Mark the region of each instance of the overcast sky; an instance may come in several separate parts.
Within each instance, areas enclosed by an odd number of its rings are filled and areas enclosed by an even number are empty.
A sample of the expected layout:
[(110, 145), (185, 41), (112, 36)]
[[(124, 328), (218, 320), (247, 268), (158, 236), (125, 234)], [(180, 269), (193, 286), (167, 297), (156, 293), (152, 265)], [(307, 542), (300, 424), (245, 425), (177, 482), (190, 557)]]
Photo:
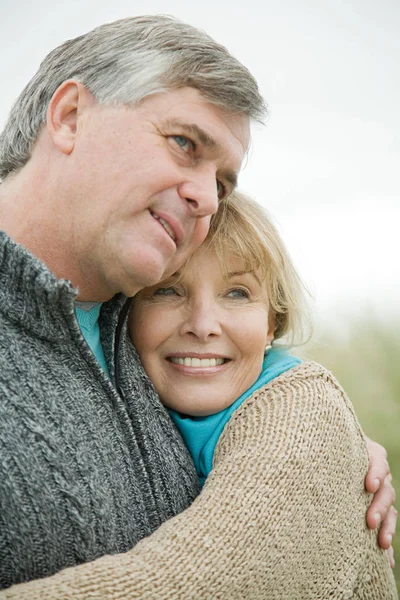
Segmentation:
[(266, 127), (254, 127), (251, 153), (240, 180), (240, 187), (250, 193), (272, 213), (303, 277), (315, 296), (315, 313), (333, 321), (346, 310), (357, 314), (366, 307), (380, 313), (399, 315), (400, 285), (399, 244), (400, 209), (400, 0), (259, 0), (236, 1), (140, 0), (70, 0), (66, 2), (42, 0), (0, 0), (0, 127), (4, 124), (12, 102), (36, 70), (45, 54), (64, 40), (80, 34), (102, 23), (137, 14), (169, 13), (203, 29), (228, 47), (255, 75), (269, 106), (269, 117)]

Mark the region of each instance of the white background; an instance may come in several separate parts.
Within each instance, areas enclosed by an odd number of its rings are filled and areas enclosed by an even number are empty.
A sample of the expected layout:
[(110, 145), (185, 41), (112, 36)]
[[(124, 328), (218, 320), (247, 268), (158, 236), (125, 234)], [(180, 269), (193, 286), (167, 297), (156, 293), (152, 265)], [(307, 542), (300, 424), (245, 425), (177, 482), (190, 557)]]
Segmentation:
[(223, 44), (247, 66), (256, 77), (269, 106), (269, 117), (266, 127), (254, 126), (252, 149), (239, 186), (270, 209), (305, 281), (315, 297), (315, 315), (333, 324), (346, 313), (358, 316), (363, 311), (391, 318), (399, 316), (400, 284), (399, 252), (400, 195), (400, 0), (249, 0), (245, 1), (141, 0), (70, 0), (66, 2), (43, 0), (0, 0), (0, 128), (4, 123), (13, 101), (36, 70), (45, 54), (64, 40), (83, 33), (99, 24), (127, 16), (152, 13), (171, 14), (205, 30)]

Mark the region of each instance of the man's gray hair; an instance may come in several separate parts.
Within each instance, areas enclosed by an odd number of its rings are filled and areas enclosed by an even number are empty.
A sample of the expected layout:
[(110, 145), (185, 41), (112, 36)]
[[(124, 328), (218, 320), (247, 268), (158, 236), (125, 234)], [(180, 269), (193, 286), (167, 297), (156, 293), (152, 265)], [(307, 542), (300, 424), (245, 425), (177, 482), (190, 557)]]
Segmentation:
[(10, 173), (21, 169), (29, 159), (40, 130), (46, 119), (47, 108), (56, 89), (67, 79), (76, 79), (83, 83), (101, 105), (134, 105), (147, 96), (159, 92), (189, 86), (195, 88), (211, 103), (230, 111), (244, 114), (261, 122), (267, 110), (255, 80), (248, 70), (221, 45), (217, 43), (204, 32), (169, 16), (158, 15), (128, 18), (101, 26), (86, 34), (65, 42), (47, 55), (36, 74), (23, 91), (13, 106), (4, 130), (0, 136), (0, 178), (4, 179)]

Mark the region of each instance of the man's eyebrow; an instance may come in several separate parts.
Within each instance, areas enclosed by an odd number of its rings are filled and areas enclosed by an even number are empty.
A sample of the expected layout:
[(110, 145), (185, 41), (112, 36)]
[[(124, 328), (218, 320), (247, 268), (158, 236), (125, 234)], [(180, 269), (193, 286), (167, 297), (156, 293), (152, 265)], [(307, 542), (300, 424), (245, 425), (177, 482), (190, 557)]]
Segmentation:
[(215, 150), (219, 149), (219, 145), (216, 140), (196, 124), (191, 124), (177, 120), (168, 120), (166, 123), (167, 127), (178, 128), (185, 133), (194, 137), (198, 140), (201, 144), (210, 149)]
[[(217, 141), (200, 127), (196, 124), (191, 124), (176, 120), (169, 120), (165, 123), (167, 127), (176, 128), (180, 129), (184, 133), (195, 138), (205, 147), (213, 151), (217, 151), (221, 148)], [(222, 173), (224, 177), (232, 186), (232, 190), (237, 187), (238, 178), (236, 173), (231, 170), (227, 170)]]
[(262, 285), (260, 280), (255, 271), (253, 270), (245, 270), (241, 271), (229, 272), (226, 274), (227, 278), (231, 278), (239, 276), (242, 276), (246, 274), (252, 274), (256, 279), (260, 285)]

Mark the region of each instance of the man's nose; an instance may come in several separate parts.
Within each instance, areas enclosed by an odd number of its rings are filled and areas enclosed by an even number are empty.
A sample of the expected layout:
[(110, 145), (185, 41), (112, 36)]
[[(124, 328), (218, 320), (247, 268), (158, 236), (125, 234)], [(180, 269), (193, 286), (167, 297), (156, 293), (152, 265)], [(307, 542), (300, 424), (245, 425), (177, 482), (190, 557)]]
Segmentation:
[(190, 177), (178, 187), (180, 196), (186, 200), (190, 207), (192, 214), (197, 217), (202, 217), (211, 215), (217, 212), (219, 199), (215, 172), (202, 170), (196, 173), (192, 173)]
[(218, 316), (218, 312), (217, 308), (213, 302), (206, 302), (201, 300), (193, 304), (188, 307), (186, 316), (180, 328), (180, 334), (193, 336), (202, 342), (206, 342), (213, 338), (222, 334), (222, 329), (220, 320)]

